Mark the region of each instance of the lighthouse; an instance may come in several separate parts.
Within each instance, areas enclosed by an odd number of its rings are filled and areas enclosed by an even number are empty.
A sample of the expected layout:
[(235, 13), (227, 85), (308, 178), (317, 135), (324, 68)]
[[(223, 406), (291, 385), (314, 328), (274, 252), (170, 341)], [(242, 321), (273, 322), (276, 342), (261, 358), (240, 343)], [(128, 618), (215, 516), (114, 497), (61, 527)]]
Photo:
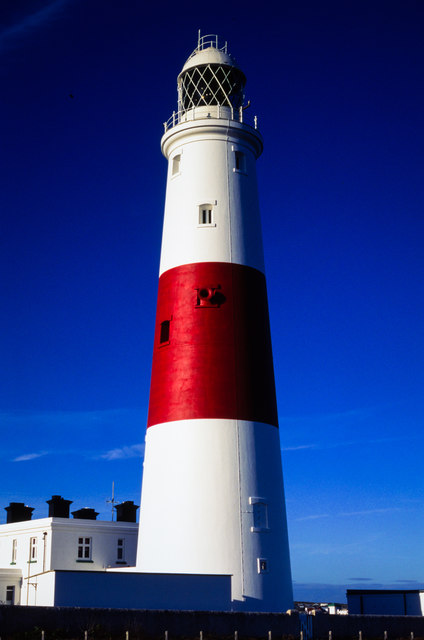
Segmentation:
[(178, 77), (178, 108), (166, 124), (160, 147), (168, 162), (167, 182), (141, 504), (137, 571), (152, 573), (231, 575), (231, 608), (240, 611), (284, 611), (292, 606), (292, 588), (276, 400), (255, 162), (262, 152), (263, 142), (255, 119), (248, 123), (244, 100), (245, 75), (216, 36), (200, 36), (197, 44)]

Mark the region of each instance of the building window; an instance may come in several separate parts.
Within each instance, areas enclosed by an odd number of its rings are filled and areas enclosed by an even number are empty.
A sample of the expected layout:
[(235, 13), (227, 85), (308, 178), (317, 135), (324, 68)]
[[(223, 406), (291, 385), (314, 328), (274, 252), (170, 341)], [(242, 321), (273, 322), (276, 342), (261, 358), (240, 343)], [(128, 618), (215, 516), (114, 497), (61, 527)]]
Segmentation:
[(125, 540), (121, 538), (117, 540), (117, 561), (121, 561), (121, 562), (125, 560)]
[(170, 320), (166, 320), (161, 323), (160, 328), (160, 341), (159, 339), (160, 344), (162, 344), (169, 343), (170, 335)]
[(235, 171), (244, 172), (246, 172), (246, 159), (245, 154), (239, 151), (235, 151)]
[(250, 497), (248, 503), (252, 505), (253, 521), (253, 526), (251, 526), (251, 531), (254, 532), (269, 531), (268, 520), (268, 505), (265, 499), (262, 498)]
[(78, 560), (91, 560), (92, 546), (92, 539), (88, 537), (79, 537), (78, 540)]
[(12, 542), (12, 551), (11, 564), (16, 564), (17, 554), (17, 539), (13, 539)]
[(263, 558), (257, 558), (257, 569), (259, 574), (266, 573), (268, 573), (268, 563), (267, 559)]
[(36, 562), (37, 560), (37, 539), (36, 537), (32, 537), (31, 539), (30, 537), (30, 562)]
[(172, 174), (173, 176), (178, 174), (180, 171), (181, 159), (181, 155), (179, 154), (177, 155), (175, 155), (172, 160)]
[(212, 225), (213, 221), (213, 206), (210, 204), (204, 204), (199, 206), (199, 225)]
[(11, 585), (10, 586), (6, 586), (6, 604), (9, 605), (14, 605), (15, 603), (15, 586)]

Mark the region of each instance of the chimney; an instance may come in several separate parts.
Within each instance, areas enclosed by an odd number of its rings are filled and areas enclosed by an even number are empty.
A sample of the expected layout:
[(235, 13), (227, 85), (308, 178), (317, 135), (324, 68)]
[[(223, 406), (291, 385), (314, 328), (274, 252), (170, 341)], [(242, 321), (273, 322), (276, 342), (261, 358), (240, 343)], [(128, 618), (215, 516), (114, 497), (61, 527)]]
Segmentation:
[(59, 495), (53, 495), (50, 500), (46, 501), (49, 507), (48, 517), (54, 517), (69, 518), (70, 506), (72, 501), (64, 499)]
[(31, 520), (34, 508), (27, 506), (23, 503), (14, 502), (10, 502), (9, 506), (4, 509), (7, 511), (7, 523), (14, 523), (24, 521)]
[(136, 522), (136, 513), (139, 506), (135, 505), (133, 501), (126, 501), (113, 507), (116, 509), (116, 520), (122, 522)]
[(97, 512), (92, 508), (85, 507), (78, 510), (72, 512), (74, 519), (79, 519), (96, 520), (96, 519), (99, 514), (98, 512)]

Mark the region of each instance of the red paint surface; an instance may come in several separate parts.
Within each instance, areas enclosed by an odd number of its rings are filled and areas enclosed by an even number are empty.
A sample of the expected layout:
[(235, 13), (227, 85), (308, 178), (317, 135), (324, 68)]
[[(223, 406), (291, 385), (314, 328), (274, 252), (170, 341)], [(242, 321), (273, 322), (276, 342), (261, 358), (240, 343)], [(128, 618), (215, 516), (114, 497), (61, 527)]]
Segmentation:
[[(160, 277), (158, 299), (148, 421), (148, 426), (169, 421), (202, 418), (223, 418), (255, 421), (278, 425), (265, 277), (262, 273), (250, 267), (226, 263), (196, 263), (170, 269)], [(209, 306), (198, 305), (198, 290), (202, 287), (216, 289), (218, 293)], [(160, 346), (160, 326), (164, 320), (171, 320), (169, 342)]]

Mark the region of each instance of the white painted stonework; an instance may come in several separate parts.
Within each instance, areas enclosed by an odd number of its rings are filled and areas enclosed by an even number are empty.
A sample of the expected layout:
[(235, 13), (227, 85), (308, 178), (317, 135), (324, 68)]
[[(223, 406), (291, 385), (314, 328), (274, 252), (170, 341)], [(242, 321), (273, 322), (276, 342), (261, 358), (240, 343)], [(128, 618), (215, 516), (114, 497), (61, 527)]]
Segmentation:
[[(169, 161), (160, 267), (160, 274), (176, 266), (201, 262), (229, 262), (253, 267), (264, 273), (262, 237), (255, 162), (262, 149), (262, 141), (259, 133), (250, 127), (234, 121), (212, 118), (182, 123), (169, 130), (162, 138), (162, 151)], [(212, 226), (199, 224), (199, 206), (207, 203), (213, 205)], [(173, 176), (173, 159), (180, 154), (180, 171)], [(236, 152), (243, 154), (241, 160), (244, 165), (241, 170), (236, 169)], [(216, 112), (217, 108), (207, 107), (205, 114)]]
[[(95, 571), (104, 571), (109, 567), (121, 567), (135, 565), (138, 528), (137, 523), (119, 522), (111, 522), (53, 517), (0, 525), (0, 601), (5, 601), (7, 586), (16, 585), (14, 604), (33, 605), (52, 605), (54, 597), (52, 589), (54, 570)], [(79, 538), (90, 539), (91, 554), (89, 559), (82, 561), (78, 557)], [(124, 540), (124, 561), (118, 560), (117, 553), (117, 539)], [(35, 553), (33, 544), (31, 539), (35, 539)]]
[[(284, 498), (283, 479), (279, 462), (280, 450), (278, 429), (270, 425), (237, 420), (184, 420), (154, 426), (148, 430), (146, 441), (150, 454), (144, 463), (142, 502), (144, 512), (150, 516), (141, 519), (137, 570), (145, 572), (223, 574), (232, 574), (232, 596), (234, 609), (250, 609), (250, 598), (264, 601), (264, 610), (281, 610), (284, 594), (291, 591), (289, 557), (279, 551), (288, 547), (285, 513), (281, 510), (281, 502)], [(254, 511), (258, 498), (263, 505), (266, 522), (255, 528)], [(258, 557), (270, 562), (267, 573), (259, 574)], [(183, 516), (184, 526), (174, 527), (172, 523), (180, 523)], [(255, 611), (261, 605), (255, 602)]]

